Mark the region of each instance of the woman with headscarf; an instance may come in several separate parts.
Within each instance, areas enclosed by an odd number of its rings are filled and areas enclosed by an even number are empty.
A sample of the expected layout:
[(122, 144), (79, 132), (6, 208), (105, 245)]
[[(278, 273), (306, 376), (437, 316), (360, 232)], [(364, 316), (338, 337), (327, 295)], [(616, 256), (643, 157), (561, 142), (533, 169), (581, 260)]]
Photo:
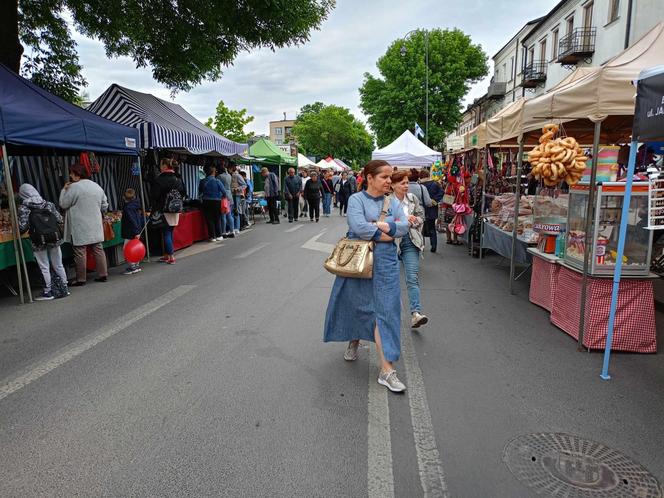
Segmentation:
[(321, 198), (323, 194), (323, 187), (316, 171), (312, 171), (310, 180), (306, 184), (304, 187), (304, 197), (306, 198), (309, 209), (309, 213), (310, 221), (319, 221), (320, 213), (320, 208)]
[(76, 270), (76, 279), (72, 286), (82, 286), (86, 284), (86, 262), (87, 250), (91, 251), (95, 259), (97, 275), (96, 282), (106, 282), (108, 274), (106, 257), (102, 245), (104, 240), (103, 215), (108, 209), (108, 201), (103, 189), (96, 183), (88, 178), (87, 169), (79, 163), (72, 165), (69, 172), (70, 181), (65, 184), (59, 198), (60, 208), (66, 210), (65, 219), (65, 231), (64, 240), (72, 243)]
[[(60, 228), (63, 218), (53, 203), (44, 200), (36, 189), (31, 185), (26, 183), (20, 186), (19, 193), (22, 202), (18, 209), (19, 221), (19, 228), (22, 233), (29, 232), (34, 256), (42, 274), (44, 282), (44, 288), (42, 294), (34, 299), (38, 301), (48, 300), (69, 295), (66, 273), (62, 263), (62, 256), (60, 246), (63, 241), (62, 233)], [(58, 279), (57, 285), (52, 286), (51, 266)], [(52, 288), (57, 287), (57, 292)]]

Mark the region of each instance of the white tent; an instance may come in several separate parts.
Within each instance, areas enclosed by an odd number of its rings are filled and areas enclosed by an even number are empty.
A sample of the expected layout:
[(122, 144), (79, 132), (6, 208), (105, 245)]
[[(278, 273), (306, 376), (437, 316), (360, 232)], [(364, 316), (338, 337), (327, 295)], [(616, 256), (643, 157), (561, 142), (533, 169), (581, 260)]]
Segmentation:
[(341, 171), (344, 169), (333, 160), (322, 159), (315, 165), (318, 166), (321, 170), (330, 169), (336, 172), (337, 171)]
[(302, 154), (298, 153), (297, 159), (298, 157), (298, 167), (301, 168), (310, 168), (318, 166), (312, 161)]
[(419, 140), (407, 129), (403, 134), (390, 144), (383, 148), (375, 150), (372, 154), (372, 159), (378, 159), (387, 161), (393, 166), (406, 168), (415, 167), (427, 167), (432, 165), (436, 160), (442, 160), (442, 156), (440, 152), (431, 149)]

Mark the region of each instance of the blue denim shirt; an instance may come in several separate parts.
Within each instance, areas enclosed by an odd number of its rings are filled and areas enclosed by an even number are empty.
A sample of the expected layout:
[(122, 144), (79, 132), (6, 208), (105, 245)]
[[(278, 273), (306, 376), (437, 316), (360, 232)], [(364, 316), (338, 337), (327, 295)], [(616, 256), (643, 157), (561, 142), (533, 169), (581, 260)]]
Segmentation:
[[(352, 195), (349, 199), (347, 217), (349, 228), (348, 237), (352, 239), (372, 240), (379, 240), (382, 232), (372, 223), (379, 221), (384, 201), (384, 196), (373, 197), (364, 191)], [(407, 219), (403, 219), (403, 213), (399, 213), (397, 201), (392, 200), (389, 207), (384, 221), (388, 223), (390, 227), (389, 235), (394, 238), (402, 237), (408, 233), (409, 229), (409, 224)]]

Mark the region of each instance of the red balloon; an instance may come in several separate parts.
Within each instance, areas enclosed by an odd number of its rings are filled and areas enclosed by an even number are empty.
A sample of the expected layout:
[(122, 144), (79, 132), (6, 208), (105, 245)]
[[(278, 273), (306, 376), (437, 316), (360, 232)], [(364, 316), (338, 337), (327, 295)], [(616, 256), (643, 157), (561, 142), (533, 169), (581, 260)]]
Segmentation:
[(126, 261), (130, 263), (137, 263), (141, 262), (144, 258), (146, 253), (146, 249), (144, 245), (140, 239), (131, 239), (124, 247), (124, 256)]

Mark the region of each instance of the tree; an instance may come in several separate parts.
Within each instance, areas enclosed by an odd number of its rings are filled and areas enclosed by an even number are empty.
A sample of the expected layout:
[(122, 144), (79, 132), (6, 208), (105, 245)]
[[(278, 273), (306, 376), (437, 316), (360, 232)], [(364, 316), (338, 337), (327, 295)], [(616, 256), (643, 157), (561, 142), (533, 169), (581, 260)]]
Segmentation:
[[(380, 78), (365, 72), (363, 85), (360, 89), (360, 107), (368, 117), (369, 125), (376, 135), (379, 147), (387, 145), (407, 129), (413, 129), (416, 122), (425, 129), (425, 100), (426, 96), (425, 85), (427, 67), (425, 63), (425, 31), (419, 30), (406, 39), (394, 41), (377, 63)], [(430, 146), (440, 147), (446, 134), (455, 128), (461, 117), (461, 102), (471, 84), (476, 82), (488, 73), (487, 58), (480, 45), (473, 44), (469, 36), (457, 29), (449, 30), (429, 30), (429, 134), (428, 141)]]
[(220, 79), (223, 66), (229, 66), (240, 52), (260, 47), (273, 49), (307, 42), (312, 29), (317, 29), (335, 5), (335, 0), (291, 0), (284, 2), (257, 0), (176, 1), (112, 0), (1, 0), (0, 5), (0, 62), (17, 72), (21, 71), (21, 57), (27, 48), (23, 72), (41, 85), (70, 100), (74, 99), (85, 82), (81, 74), (76, 45), (71, 36), (69, 19), (78, 32), (103, 42), (108, 57), (129, 56), (138, 67), (150, 67), (154, 78), (174, 91), (188, 90), (202, 81)]
[(293, 134), (308, 154), (320, 157), (332, 156), (348, 162), (354, 161), (363, 163), (369, 160), (373, 149), (373, 139), (362, 122), (353, 116), (349, 109), (333, 105), (325, 105), (318, 102), (302, 108), (293, 129)]
[(225, 137), (236, 142), (242, 143), (246, 143), (250, 137), (253, 137), (254, 132), (245, 133), (244, 127), (253, 121), (254, 117), (247, 114), (247, 109), (233, 110), (227, 107), (223, 101), (219, 101), (216, 110), (215, 116), (207, 120), (205, 125), (216, 132)]

